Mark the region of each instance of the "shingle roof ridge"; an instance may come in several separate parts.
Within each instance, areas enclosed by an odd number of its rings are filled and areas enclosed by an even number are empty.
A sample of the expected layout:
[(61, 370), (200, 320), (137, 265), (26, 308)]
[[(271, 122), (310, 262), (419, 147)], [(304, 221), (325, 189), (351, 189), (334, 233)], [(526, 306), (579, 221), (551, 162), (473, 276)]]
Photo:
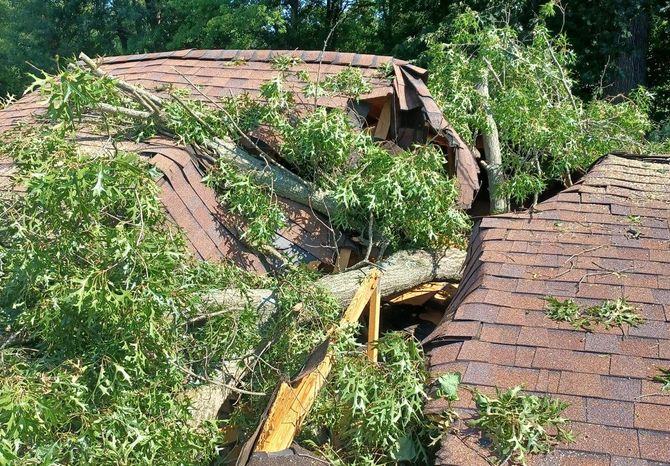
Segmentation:
[(399, 65), (409, 64), (410, 62), (386, 55), (365, 54), (332, 51), (304, 50), (247, 49), (243, 50), (227, 49), (185, 49), (176, 51), (102, 57), (102, 61), (107, 64), (140, 61), (156, 59), (188, 58), (201, 60), (218, 61), (229, 61), (237, 58), (252, 62), (270, 62), (275, 56), (290, 55), (300, 59), (307, 63), (318, 63), (346, 65), (364, 68), (377, 68), (390, 62)]

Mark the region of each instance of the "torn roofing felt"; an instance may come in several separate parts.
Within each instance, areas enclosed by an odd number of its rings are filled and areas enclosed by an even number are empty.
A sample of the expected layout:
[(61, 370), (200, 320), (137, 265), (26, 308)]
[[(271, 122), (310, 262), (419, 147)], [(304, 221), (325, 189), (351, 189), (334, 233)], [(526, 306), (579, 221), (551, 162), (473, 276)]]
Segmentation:
[[(428, 338), (431, 373), (436, 376), (450, 371), (461, 372), (464, 384), (489, 394), (521, 384), (528, 392), (555, 396), (571, 404), (564, 414), (570, 421), (577, 442), (561, 446), (550, 456), (533, 458), (532, 465), (575, 464), (614, 465), (670, 463), (670, 397), (654, 379), (659, 367), (670, 368), (670, 158), (617, 154), (601, 158), (578, 184), (537, 205), (534, 211), (483, 218), (473, 232), (462, 282), (443, 320)], [(545, 313), (547, 296), (575, 300), (578, 304), (590, 306), (623, 297), (639, 309), (646, 322), (637, 328), (624, 329), (596, 326), (589, 332), (573, 328), (570, 324), (551, 320)], [(479, 465), (489, 464), (479, 455), (487, 453), (477, 442), (478, 436), (465, 426), (460, 436), (445, 435), (436, 464)], [(463, 389), (461, 399), (455, 404), (464, 423), (475, 414), (471, 394)], [(428, 404), (427, 413), (438, 414), (446, 408), (443, 402), (433, 401)]]
[[(192, 90), (194, 85), (209, 98), (214, 99), (245, 94), (258, 99), (262, 85), (280, 73), (273, 64), (277, 57), (289, 56), (298, 59), (291, 67), (292, 72), (305, 71), (313, 81), (324, 80), (350, 67), (358, 69), (369, 82), (371, 91), (357, 101), (341, 96), (318, 97), (317, 106), (345, 109), (392, 150), (433, 141), (443, 148), (450, 173), (458, 179), (461, 207), (469, 208), (479, 187), (477, 162), (474, 155), (444, 118), (426, 86), (427, 72), (406, 62), (388, 57), (337, 52), (246, 50), (183, 50), (181, 51), (103, 58), (100, 62), (101, 69), (123, 80), (159, 93), (169, 86), (179, 87)], [(147, 141), (141, 151), (165, 174), (161, 184), (162, 200), (168, 213), (187, 234), (191, 250), (204, 259), (229, 257), (248, 270), (263, 272), (274, 266), (251, 252), (236, 238), (245, 227), (240, 219), (224, 212), (214, 199), (214, 193), (199, 181), (185, 149), (170, 144), (166, 141)], [(290, 226), (277, 234), (274, 246), (301, 261), (331, 264), (336, 254), (334, 232), (327, 227), (327, 220), (319, 217), (307, 207), (280, 199), (288, 214)], [(38, 95), (30, 94), (0, 112), (0, 133), (44, 111), (44, 104)], [(262, 148), (276, 148), (277, 142), (272, 133), (261, 128), (252, 135)], [(8, 184), (11, 161), (0, 161), (0, 188)], [(286, 79), (290, 90), (299, 91), (307, 84), (290, 74)], [(314, 106), (314, 99), (295, 92), (296, 103), (307, 107)], [(205, 99), (199, 92), (193, 92), (191, 97)]]

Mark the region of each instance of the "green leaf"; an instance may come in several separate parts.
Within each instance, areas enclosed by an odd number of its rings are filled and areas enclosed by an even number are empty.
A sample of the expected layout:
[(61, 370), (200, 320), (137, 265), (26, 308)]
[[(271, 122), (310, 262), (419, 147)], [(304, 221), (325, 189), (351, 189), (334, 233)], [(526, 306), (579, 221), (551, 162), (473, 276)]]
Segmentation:
[(438, 385), (437, 395), (446, 399), (450, 401), (455, 401), (459, 399), (458, 395), (458, 391), (461, 381), (461, 374), (458, 372), (449, 372), (440, 376), (437, 381)]

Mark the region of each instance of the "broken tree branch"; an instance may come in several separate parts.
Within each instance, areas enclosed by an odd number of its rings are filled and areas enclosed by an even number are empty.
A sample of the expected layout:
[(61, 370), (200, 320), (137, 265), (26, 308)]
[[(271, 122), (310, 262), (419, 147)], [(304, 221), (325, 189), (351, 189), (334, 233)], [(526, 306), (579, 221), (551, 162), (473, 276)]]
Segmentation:
[[(135, 86), (117, 78), (113, 78), (116, 86), (121, 90), (135, 97), (136, 101), (138, 95), (149, 100), (159, 108), (163, 105), (162, 99), (156, 95), (149, 92), (139, 87)], [(79, 56), (79, 59), (83, 61), (93, 74), (102, 78), (111, 78), (113, 77), (100, 69), (93, 59), (92, 59), (82, 52)], [(145, 106), (147, 105), (143, 102), (140, 102)], [(155, 109), (149, 108), (152, 112)]]
[[(399, 292), (415, 287), (420, 284), (435, 281), (460, 280), (466, 254), (465, 250), (449, 249), (441, 252), (431, 252), (423, 250), (397, 252), (381, 263), (338, 274), (325, 276), (316, 281), (317, 285), (329, 292), (338, 302), (342, 308), (346, 307), (353, 297), (360, 284), (361, 278), (369, 274), (374, 267), (384, 270), (384, 279), (380, 287), (381, 298), (385, 298)], [(271, 290), (252, 290), (247, 293), (249, 304), (266, 312), (274, 312), (278, 306)], [(210, 303), (223, 306), (227, 308), (240, 308), (242, 296), (238, 290), (226, 290), (210, 294), (206, 296)]]
[[(231, 140), (218, 138), (204, 121), (187, 108), (190, 114), (211, 134), (211, 139), (195, 149), (198, 156), (209, 160), (221, 157), (232, 164), (237, 168), (251, 173), (257, 182), (271, 187), (277, 195), (305, 205), (310, 205), (314, 210), (327, 215), (337, 210), (337, 203), (324, 192), (277, 163), (269, 165), (267, 160), (262, 160), (250, 154)], [(115, 85), (129, 97), (149, 111), (143, 112), (105, 104), (101, 104), (100, 110), (109, 113), (117, 113), (136, 119), (151, 118), (166, 131), (170, 131), (169, 125), (161, 111), (164, 107), (164, 100), (151, 92), (128, 83), (118, 78), (114, 78)], [(90, 57), (83, 53), (79, 56), (93, 74), (99, 77), (113, 78), (112, 76), (102, 71)], [(187, 107), (183, 102), (176, 98), (177, 103)]]
[[(384, 278), (380, 284), (379, 291), (382, 299), (421, 284), (433, 281), (457, 280), (461, 278), (466, 252), (461, 250), (449, 249), (441, 252), (418, 251), (402, 251), (392, 255), (382, 263), (352, 271), (322, 277), (315, 284), (330, 292), (343, 309), (349, 306), (364, 277), (369, 276), (373, 268), (381, 268), (384, 272)], [(215, 419), (222, 405), (234, 392), (229, 388), (240, 385), (249, 372), (249, 368), (243, 364), (226, 362), (220, 374), (214, 381), (222, 382), (203, 385), (191, 391), (189, 395), (192, 402), (192, 414), (197, 421)], [(219, 306), (230, 312), (244, 309), (246, 305), (255, 307), (261, 315), (260, 321), (265, 322), (278, 310), (278, 304), (273, 290), (261, 289), (244, 291), (228, 289), (208, 294), (205, 302)], [(193, 319), (199, 322), (206, 320), (210, 316), (206, 314)], [(222, 386), (223, 382), (230, 387)]]

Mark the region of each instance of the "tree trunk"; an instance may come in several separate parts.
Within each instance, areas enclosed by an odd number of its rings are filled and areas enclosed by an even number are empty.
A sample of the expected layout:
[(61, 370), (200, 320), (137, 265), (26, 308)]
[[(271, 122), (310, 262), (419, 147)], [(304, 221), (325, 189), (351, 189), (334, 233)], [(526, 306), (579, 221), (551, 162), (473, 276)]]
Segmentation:
[(509, 212), (509, 204), (506, 197), (500, 195), (499, 189), (503, 181), (502, 164), (502, 157), (497, 126), (488, 102), (490, 98), (488, 86), (488, 80), (486, 75), (477, 86), (477, 91), (484, 99), (484, 108), (486, 119), (487, 127), (482, 135), (486, 161), (485, 167), (487, 172), (490, 204), (490, 212), (494, 214)]
[(617, 61), (617, 72), (611, 89), (610, 94), (614, 95), (623, 94), (628, 94), (640, 85), (645, 85), (647, 81), (646, 77), (647, 69), (647, 55), (649, 43), (650, 19), (647, 10), (642, 10), (630, 20), (629, 33)]
[(334, 199), (290, 171), (280, 166), (266, 164), (265, 162), (251, 155), (231, 140), (222, 140), (218, 138), (207, 144), (207, 148), (213, 151), (218, 156), (232, 164), (237, 168), (252, 174), (258, 183), (272, 187), (276, 195), (280, 196), (310, 207), (316, 211), (327, 216), (333, 216), (338, 208)]
[[(466, 252), (461, 250), (449, 249), (440, 253), (424, 251), (400, 251), (378, 265), (384, 271), (380, 283), (381, 298), (386, 297), (430, 281), (449, 280), (460, 280)], [(191, 390), (188, 395), (192, 402), (192, 415), (196, 422), (215, 419), (223, 403), (235, 392), (234, 388), (248, 375), (248, 365), (224, 362), (222, 371), (213, 382)], [(224, 290), (207, 295), (206, 301), (222, 306), (230, 312), (243, 309), (247, 305), (255, 306), (262, 314), (261, 322), (266, 322), (278, 308), (274, 293), (270, 290), (251, 290), (244, 295), (238, 290)], [(322, 277), (315, 284), (329, 291), (337, 300), (342, 308), (347, 307), (359, 286), (362, 278), (367, 275), (371, 267)], [(256, 352), (263, 351), (259, 347)]]
[[(463, 264), (465, 260), (466, 252), (461, 250), (449, 249), (443, 252), (435, 253), (421, 250), (415, 251), (401, 251), (392, 255), (378, 265), (383, 272), (380, 284), (380, 294), (384, 298), (427, 282), (434, 281), (460, 280)], [(347, 306), (358, 288), (361, 278), (367, 275), (372, 267), (367, 267), (356, 270), (322, 277), (316, 283), (336, 298), (343, 309)]]

